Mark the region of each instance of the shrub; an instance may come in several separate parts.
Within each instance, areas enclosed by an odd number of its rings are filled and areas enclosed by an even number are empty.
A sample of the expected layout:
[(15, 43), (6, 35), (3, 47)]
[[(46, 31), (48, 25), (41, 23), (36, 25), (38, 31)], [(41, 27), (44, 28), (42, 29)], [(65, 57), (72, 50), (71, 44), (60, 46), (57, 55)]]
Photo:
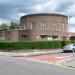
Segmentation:
[(68, 44), (71, 43), (71, 40), (67, 41), (61, 41), (61, 48), (64, 48), (62, 47)]
[(52, 49), (61, 48), (61, 41), (38, 41), (36, 42), (0, 42), (0, 49), (11, 50), (15, 50), (28, 49)]
[(73, 41), (42, 41), (28, 42), (0, 42), (0, 49), (4, 50), (5, 51), (18, 50), (25, 49), (23, 50), (30, 49), (52, 49), (63, 48), (63, 46), (65, 46), (67, 44), (71, 43), (75, 43), (74, 39)]

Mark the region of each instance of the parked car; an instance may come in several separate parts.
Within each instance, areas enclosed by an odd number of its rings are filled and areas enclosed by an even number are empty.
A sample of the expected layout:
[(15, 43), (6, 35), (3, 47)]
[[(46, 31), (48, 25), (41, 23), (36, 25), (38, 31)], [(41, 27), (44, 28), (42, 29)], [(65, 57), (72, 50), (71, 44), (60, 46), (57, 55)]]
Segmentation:
[(75, 44), (71, 43), (73, 44), (69, 44), (63, 47), (63, 50), (64, 52), (69, 51), (75, 52)]

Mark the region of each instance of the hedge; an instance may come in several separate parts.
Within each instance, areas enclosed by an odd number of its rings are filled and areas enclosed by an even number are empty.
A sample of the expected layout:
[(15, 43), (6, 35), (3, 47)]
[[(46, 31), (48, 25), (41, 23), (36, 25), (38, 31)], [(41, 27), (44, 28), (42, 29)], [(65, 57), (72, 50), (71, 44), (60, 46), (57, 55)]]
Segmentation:
[(63, 46), (69, 43), (74, 43), (75, 41), (37, 41), (35, 42), (0, 42), (0, 49), (4, 50), (2, 49), (7, 50), (15, 50), (28, 49), (52, 49), (63, 48)]
[(40, 41), (38, 42), (33, 42), (32, 45), (34, 49), (50, 49), (57, 48), (61, 48), (61, 42), (59, 41)]

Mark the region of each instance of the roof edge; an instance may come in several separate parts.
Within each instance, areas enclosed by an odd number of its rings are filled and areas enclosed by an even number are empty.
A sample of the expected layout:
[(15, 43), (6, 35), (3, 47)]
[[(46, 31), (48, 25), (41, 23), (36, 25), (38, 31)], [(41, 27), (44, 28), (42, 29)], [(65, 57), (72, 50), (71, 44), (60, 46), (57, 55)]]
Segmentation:
[(67, 18), (67, 16), (63, 14), (55, 13), (36, 13), (32, 14), (28, 14), (21, 17), (22, 18), (29, 16), (34, 16), (43, 15), (47, 15), (58, 16), (62, 16)]

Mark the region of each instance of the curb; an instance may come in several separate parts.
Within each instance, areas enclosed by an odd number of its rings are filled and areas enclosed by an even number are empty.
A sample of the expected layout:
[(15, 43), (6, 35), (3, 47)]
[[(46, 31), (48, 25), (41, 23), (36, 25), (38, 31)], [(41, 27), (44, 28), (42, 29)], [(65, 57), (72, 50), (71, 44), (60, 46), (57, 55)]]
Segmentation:
[(32, 56), (39, 55), (50, 54), (54, 53), (61, 52), (61, 50), (57, 50), (55, 51), (45, 51), (41, 52), (43, 51), (39, 52), (41, 51), (35, 52), (37, 51), (33, 52), (23, 53), (19, 53), (7, 52), (0, 52), (0, 56), (10, 56), (14, 57), (19, 56)]

